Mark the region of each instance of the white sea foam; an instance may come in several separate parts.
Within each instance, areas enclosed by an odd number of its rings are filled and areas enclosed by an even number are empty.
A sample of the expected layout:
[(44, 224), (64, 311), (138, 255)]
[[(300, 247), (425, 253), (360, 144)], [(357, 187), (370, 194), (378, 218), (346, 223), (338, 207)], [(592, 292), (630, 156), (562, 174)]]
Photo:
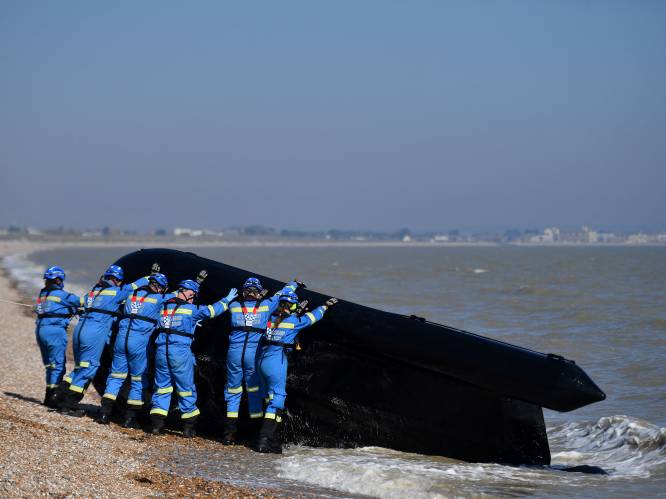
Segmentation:
[(473, 268), (473, 273), (478, 274), (482, 274), (488, 272), (488, 270), (487, 269), (479, 268), (475, 268), (474, 270)]
[(36, 294), (43, 286), (43, 281), (42, 277), (45, 269), (39, 266), (29, 258), (29, 253), (18, 253), (5, 256), (2, 260), (2, 265), (9, 273), (11, 279), (16, 282), (19, 290), (29, 295)]
[(575, 466), (583, 464), (598, 466), (608, 472), (610, 478), (649, 477), (657, 469), (663, 469), (666, 465), (666, 428), (661, 428), (643, 420), (623, 415), (604, 417), (593, 423), (568, 423), (551, 428), (549, 432), (551, 447), (563, 450), (552, 454), (553, 466)]
[[(283, 458), (275, 462), (280, 477), (355, 494), (360, 494), (383, 498), (413, 497), (418, 498), (449, 497), (457, 495), (510, 493), (519, 495), (546, 490), (550, 487), (560, 491), (563, 483), (572, 488), (587, 487), (608, 481), (644, 479), (666, 466), (666, 430), (643, 421), (625, 416), (614, 416), (587, 423), (569, 423), (553, 427), (549, 431), (553, 451), (551, 467), (519, 467), (494, 464), (466, 463), (450, 459), (412, 454), (374, 447), (351, 449), (315, 449), (303, 447), (291, 447)], [(608, 475), (594, 475), (579, 473), (565, 473), (564, 468), (585, 465), (603, 469)]]

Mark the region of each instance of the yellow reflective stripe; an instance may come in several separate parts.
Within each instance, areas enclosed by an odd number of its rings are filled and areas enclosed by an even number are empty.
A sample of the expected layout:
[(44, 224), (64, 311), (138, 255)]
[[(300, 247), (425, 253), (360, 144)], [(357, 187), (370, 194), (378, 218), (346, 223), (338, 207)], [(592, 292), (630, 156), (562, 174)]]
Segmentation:
[(56, 388), (60, 385), (56, 384), (47, 384), (46, 387), (49, 388)]
[(90, 362), (86, 361), (82, 361), (79, 363), (79, 367), (90, 367)]
[(136, 376), (131, 376), (131, 380), (134, 381), (140, 381), (142, 380), (142, 376), (140, 375)]
[(279, 423), (282, 421), (282, 417), (278, 416), (277, 418), (276, 416), (276, 422)]
[(126, 378), (128, 373), (127, 372), (123, 373), (113, 373), (113, 372), (109, 375), (113, 378), (120, 379), (124, 379)]
[(252, 387), (247, 387), (247, 392), (250, 393), (257, 392), (259, 390), (259, 386), (254, 386)]
[(99, 292), (98, 295), (105, 296), (115, 296), (117, 295), (117, 291), (115, 290), (103, 290)]
[(104, 393), (103, 398), (106, 398), (112, 400), (116, 400), (116, 395), (109, 393)]
[(128, 399), (126, 404), (138, 406), (143, 405), (143, 401), (142, 400)]
[(49, 368), (55, 368), (55, 367), (54, 363), (49, 363), (51, 364), (45, 364), (44, 367), (48, 369)]
[(181, 392), (177, 392), (179, 396), (184, 397), (188, 396), (192, 396), (193, 394), (193, 392), (191, 391), (183, 391)]
[(257, 312), (265, 312), (269, 311), (269, 307), (267, 306), (261, 306), (257, 308)]
[(56, 296), (48, 296), (46, 299), (46, 300), (56, 302), (61, 302), (61, 298)]
[(177, 310), (176, 308), (175, 314), (188, 315), (192, 315), (192, 311), (191, 309), (183, 308), (178, 308)]
[(142, 301), (146, 303), (156, 304), (157, 303), (157, 299), (148, 297), (142, 297), (141, 300)]
[(306, 312), (306, 316), (310, 319), (312, 323), (316, 322), (316, 318), (315, 317), (312, 313), (308, 312), (307, 314)]
[(70, 376), (66, 376), (63, 378), (67, 383), (71, 383), (72, 379)]
[(227, 388), (227, 393), (234, 394), (242, 393), (243, 389), (242, 386), (238, 386), (240, 387), (232, 388)]
[(227, 412), (227, 418), (238, 418), (238, 412)]
[(185, 413), (181, 415), (181, 419), (186, 419), (194, 417), (199, 415), (200, 413), (201, 412), (197, 409), (195, 409), (195, 410), (188, 413)]
[(297, 287), (293, 285), (289, 285), (284, 287), (286, 288), (284, 289), (289, 289), (293, 291), (294, 291), (298, 288)]
[(240, 307), (232, 307), (230, 310), (231, 312), (236, 313), (240, 313), (242, 312), (242, 308)]
[(294, 324), (290, 323), (286, 323), (282, 322), (278, 327), (278, 329), (294, 329)]
[(207, 307), (210, 313), (210, 317), (212, 318), (215, 317), (215, 310), (213, 306), (212, 305), (208, 305)]
[(250, 413), (250, 417), (251, 419), (262, 418), (263, 416), (263, 412), (259, 412), (257, 413)]
[(158, 388), (156, 392), (158, 394), (172, 393), (173, 391), (173, 386), (168, 386), (170, 387)]
[(77, 393), (83, 393), (84, 391), (84, 387), (80, 387), (75, 385), (70, 385), (69, 389)]
[(81, 306), (83, 306), (85, 302), (84, 299), (83, 295), (82, 297), (79, 297), (79, 301)]
[(266, 412), (264, 416), (265, 419), (276, 419), (276, 415), (277, 414), (273, 413)]
[(158, 408), (154, 408), (150, 410), (150, 414), (156, 414), (166, 416), (168, 416), (168, 411), (163, 409)]
[(133, 283), (132, 282), (131, 286), (133, 290), (134, 290), (138, 289), (138, 285), (137, 285)]

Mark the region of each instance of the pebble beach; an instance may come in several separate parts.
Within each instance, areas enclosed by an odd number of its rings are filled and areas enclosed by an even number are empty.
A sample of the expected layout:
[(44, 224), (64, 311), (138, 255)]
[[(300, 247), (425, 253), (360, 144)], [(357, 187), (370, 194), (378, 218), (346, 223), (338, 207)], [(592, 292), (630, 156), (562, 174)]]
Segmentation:
[[(101, 426), (88, 417), (72, 418), (47, 409), (42, 403), (45, 388), (44, 371), (34, 332), (34, 319), (31, 309), (0, 301), (0, 335), (2, 339), (0, 352), (0, 497), (32, 497), (36, 496), (81, 497), (271, 497), (272, 491), (246, 488), (201, 478), (178, 476), (167, 471), (169, 456), (180, 446), (205, 449), (213, 446), (217, 452), (225, 448), (216, 442), (199, 438), (185, 440), (177, 435), (152, 436), (140, 430), (123, 429), (115, 425)], [(0, 276), (0, 298), (30, 304), (31, 298), (21, 295), (2, 269)], [(0, 243), (0, 256), (34, 249), (34, 244), (18, 242)], [(99, 405), (99, 396), (90, 389), (82, 402), (93, 412)], [(73, 366), (68, 358), (68, 371)]]

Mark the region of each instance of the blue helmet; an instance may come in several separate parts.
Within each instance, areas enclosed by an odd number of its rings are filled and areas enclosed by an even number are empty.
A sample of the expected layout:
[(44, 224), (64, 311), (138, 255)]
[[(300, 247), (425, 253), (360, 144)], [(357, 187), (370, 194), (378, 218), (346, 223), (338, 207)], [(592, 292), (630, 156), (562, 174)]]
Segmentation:
[(104, 274), (104, 277), (113, 277), (121, 281), (122, 281), (124, 277), (124, 273), (122, 268), (119, 266), (115, 265), (111, 265), (106, 271)]
[(45, 271), (44, 276), (44, 280), (53, 280), (59, 277), (63, 282), (65, 279), (65, 270), (58, 266), (51, 266)]
[(179, 283), (178, 288), (181, 289), (191, 290), (198, 294), (199, 290), (200, 287), (198, 283), (192, 280), (188, 279), (184, 280)]
[(262, 292), (263, 288), (259, 279), (255, 277), (249, 277), (245, 282), (243, 286), (243, 290), (244, 289), (252, 287), (257, 288), (260, 292), (261, 290)]
[(299, 303), (299, 299), (296, 293), (292, 291), (287, 292), (280, 295), (279, 300), (281, 302), (287, 302), (291, 304), (297, 304)]
[(161, 287), (166, 289), (168, 286), (168, 282), (167, 278), (164, 274), (158, 273), (154, 273), (149, 276), (149, 280), (155, 281)]

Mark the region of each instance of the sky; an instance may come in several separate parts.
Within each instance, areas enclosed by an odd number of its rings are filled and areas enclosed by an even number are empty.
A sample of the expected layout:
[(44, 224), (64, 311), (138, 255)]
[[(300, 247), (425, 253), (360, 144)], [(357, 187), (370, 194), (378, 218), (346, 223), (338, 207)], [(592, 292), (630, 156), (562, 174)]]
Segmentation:
[(288, 229), (433, 230), (491, 230), (547, 226), (666, 230), (666, 1), (392, 1), (176, 2), (172, 1), (62, 2), (5, 0), (0, 5), (0, 224), (86, 228), (108, 226), (139, 230), (178, 226), (217, 228), (257, 224)]

